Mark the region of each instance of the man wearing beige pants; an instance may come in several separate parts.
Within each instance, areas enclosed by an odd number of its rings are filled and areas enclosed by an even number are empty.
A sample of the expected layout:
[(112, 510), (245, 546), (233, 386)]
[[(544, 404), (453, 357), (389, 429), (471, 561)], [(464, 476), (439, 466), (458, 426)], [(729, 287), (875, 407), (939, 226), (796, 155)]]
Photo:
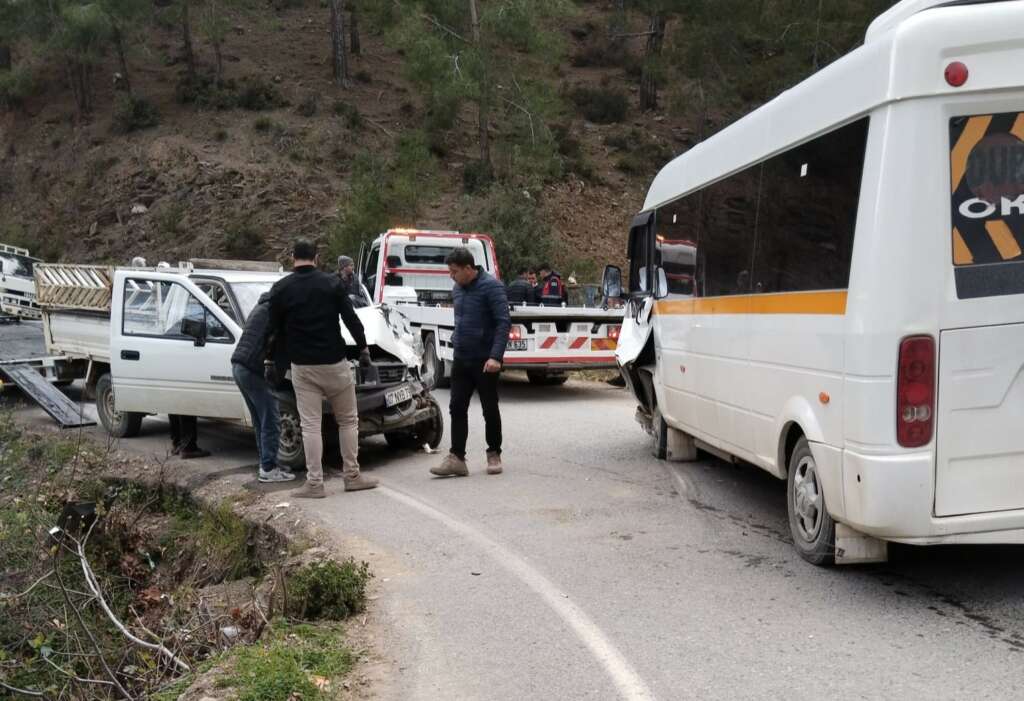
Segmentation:
[(358, 414), (354, 380), (348, 359), (348, 349), (341, 334), (339, 316), (355, 341), (361, 364), (368, 365), (370, 358), (363, 328), (338, 277), (321, 272), (316, 267), (317, 257), (315, 245), (301, 239), (294, 246), (294, 272), (274, 285), (270, 299), (270, 327), (284, 342), (291, 365), (291, 376), (300, 417), (307, 470), (307, 483), (294, 496), (302, 498), (323, 498), (325, 494), (323, 480), (322, 406), (326, 398), (338, 425), (346, 492), (377, 487), (377, 479), (361, 475), (358, 460)]

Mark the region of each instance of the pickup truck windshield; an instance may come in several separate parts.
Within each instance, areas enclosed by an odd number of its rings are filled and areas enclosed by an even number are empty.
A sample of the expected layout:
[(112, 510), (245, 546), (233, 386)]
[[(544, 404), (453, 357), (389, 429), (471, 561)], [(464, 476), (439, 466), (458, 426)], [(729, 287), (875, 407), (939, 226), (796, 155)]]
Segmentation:
[(260, 296), (264, 293), (270, 291), (272, 284), (269, 282), (250, 282), (248, 283), (232, 283), (231, 287), (241, 311), (243, 324), (258, 302)]

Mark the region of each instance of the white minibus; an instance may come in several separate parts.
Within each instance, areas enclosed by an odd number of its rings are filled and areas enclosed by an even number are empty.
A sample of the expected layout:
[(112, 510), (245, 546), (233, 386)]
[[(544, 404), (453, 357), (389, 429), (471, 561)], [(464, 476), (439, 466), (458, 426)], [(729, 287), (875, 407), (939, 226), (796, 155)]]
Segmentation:
[(628, 236), (628, 290), (617, 268), (606, 270), (605, 292), (630, 298), (617, 354), (620, 369), (639, 404), (637, 416), (654, 438), (656, 455), (678, 460), (695, 459), (698, 447), (727, 459), (752, 463), (787, 481), (786, 497), (792, 538), (799, 553), (812, 564), (885, 560), (888, 541), (916, 544), (963, 543), (1024, 543), (1024, 29), (1024, 0), (904, 0), (872, 22), (862, 46), (668, 164), (656, 177)]

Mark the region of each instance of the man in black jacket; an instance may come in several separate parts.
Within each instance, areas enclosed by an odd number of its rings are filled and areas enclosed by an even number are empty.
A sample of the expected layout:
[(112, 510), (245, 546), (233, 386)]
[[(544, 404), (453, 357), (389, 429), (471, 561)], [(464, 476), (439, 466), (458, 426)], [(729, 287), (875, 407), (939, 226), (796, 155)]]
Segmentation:
[(295, 479), (295, 474), (277, 467), (277, 458), (279, 446), (279, 425), (280, 419), (277, 399), (265, 377), (269, 319), (269, 293), (263, 293), (246, 321), (244, 331), (231, 358), (233, 376), (251, 413), (260, 462), (258, 477), (259, 482), (281, 482)]
[(475, 264), (473, 254), (466, 248), (460, 247), (453, 250), (446, 259), (451, 277), (455, 283), (453, 290), (455, 325), (452, 341), (454, 352), (451, 381), (450, 409), (452, 442), (450, 452), (439, 466), (431, 468), (430, 472), (438, 476), (468, 476), (468, 467), (465, 459), (468, 434), (468, 407), (474, 391), (478, 392), (483, 410), (487, 448), (487, 473), (494, 475), (502, 473), (501, 447), (502, 439), (498, 392), (498, 379), (511, 325), (508, 301), (504, 285)]
[(362, 325), (337, 277), (317, 270), (316, 245), (300, 239), (294, 246), (294, 272), (274, 285), (270, 294), (270, 331), (284, 338), (300, 418), (307, 469), (307, 484), (294, 496), (304, 498), (324, 498), (322, 455), (323, 449), (321, 430), (323, 398), (328, 400), (338, 425), (346, 492), (377, 487), (377, 479), (361, 475), (358, 462), (358, 416), (355, 384), (339, 322), (339, 315), (353, 338), (362, 364), (369, 365), (370, 357)]
[(508, 302), (513, 305), (532, 304), (536, 303), (534, 287), (529, 284), (528, 275), (529, 272), (527, 268), (521, 268), (518, 272), (517, 277), (513, 282), (509, 284), (507, 292)]

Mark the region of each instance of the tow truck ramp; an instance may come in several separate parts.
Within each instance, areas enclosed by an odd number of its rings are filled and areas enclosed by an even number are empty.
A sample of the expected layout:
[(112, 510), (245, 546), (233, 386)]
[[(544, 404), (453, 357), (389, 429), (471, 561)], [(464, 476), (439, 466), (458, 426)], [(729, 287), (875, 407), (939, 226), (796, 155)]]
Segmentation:
[(72, 428), (95, 425), (94, 421), (85, 416), (81, 407), (70, 399), (40, 374), (37, 366), (29, 362), (0, 363), (0, 380), (7, 379), (18, 387), (64, 428)]

